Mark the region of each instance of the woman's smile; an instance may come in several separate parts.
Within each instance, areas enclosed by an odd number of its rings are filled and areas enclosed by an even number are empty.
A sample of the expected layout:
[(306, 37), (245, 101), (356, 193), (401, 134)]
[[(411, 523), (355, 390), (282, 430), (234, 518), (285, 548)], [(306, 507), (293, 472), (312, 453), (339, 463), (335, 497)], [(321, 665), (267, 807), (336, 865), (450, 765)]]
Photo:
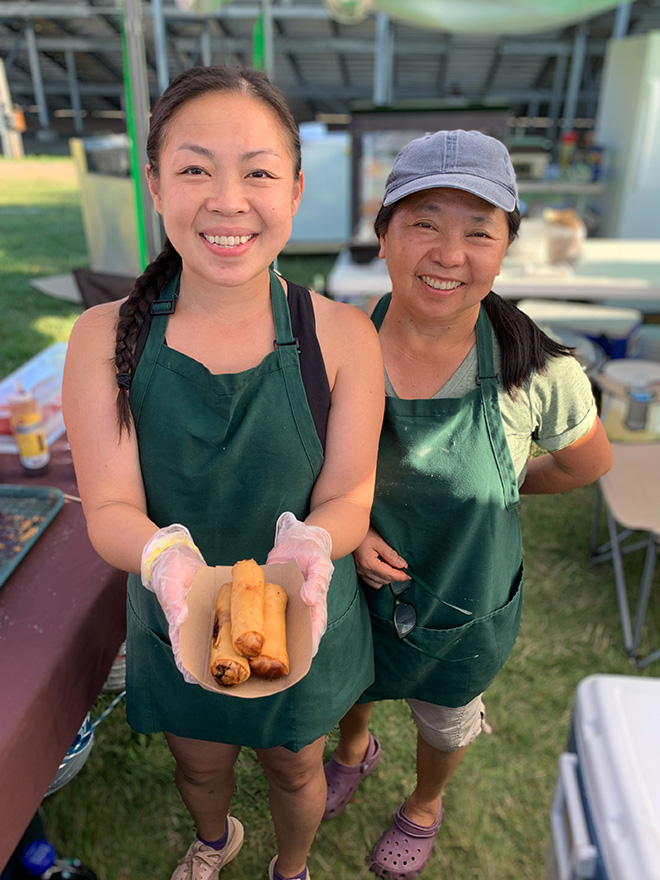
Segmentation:
[(237, 252), (243, 253), (245, 250), (244, 246), (256, 239), (257, 235), (254, 233), (249, 234), (219, 235), (210, 235), (203, 232), (200, 237), (215, 250), (222, 252)]
[(443, 280), (427, 275), (420, 275), (420, 280), (434, 290), (445, 292), (450, 292), (464, 285), (463, 282), (454, 280)]

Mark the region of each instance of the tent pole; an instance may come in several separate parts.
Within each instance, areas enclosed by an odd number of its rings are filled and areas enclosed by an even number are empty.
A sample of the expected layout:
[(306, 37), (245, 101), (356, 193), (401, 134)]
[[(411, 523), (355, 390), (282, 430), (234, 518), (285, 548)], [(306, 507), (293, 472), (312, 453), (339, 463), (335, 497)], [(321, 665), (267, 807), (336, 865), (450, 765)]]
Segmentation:
[(588, 24), (583, 21), (576, 29), (568, 86), (564, 104), (563, 117), (561, 129), (562, 133), (572, 130), (577, 109), (580, 86), (582, 80), (584, 64), (586, 53)]
[(631, 2), (623, 3), (617, 7), (615, 21), (612, 34), (612, 39), (619, 39), (625, 37), (628, 32), (629, 25), (631, 14)]
[(169, 69), (167, 52), (166, 29), (162, 0), (152, 0), (152, 11), (157, 71), (158, 85), (159, 95), (164, 92), (169, 82)]
[(392, 102), (392, 61), (393, 53), (391, 25), (389, 17), (384, 13), (377, 13), (376, 18), (374, 78), (373, 95), (373, 102), (375, 106), (386, 106)]
[(153, 208), (144, 170), (146, 155), (147, 130), (150, 108), (146, 72), (146, 64), (140, 0), (123, 0), (121, 21), (126, 102), (126, 117), (130, 146), (131, 170), (135, 188), (135, 199), (139, 257), (142, 269), (155, 258), (161, 247), (157, 243)]
[(45, 140), (51, 140), (55, 138), (55, 134), (51, 129), (47, 104), (39, 58), (36, 35), (33, 21), (29, 20), (26, 24), (25, 32), (33, 89), (38, 111), (38, 116), (41, 129), (38, 136)]
[(74, 114), (74, 129), (77, 135), (83, 135), (83, 117), (79, 86), (75, 56), (73, 50), (67, 49), (65, 54), (67, 73), (71, 103)]

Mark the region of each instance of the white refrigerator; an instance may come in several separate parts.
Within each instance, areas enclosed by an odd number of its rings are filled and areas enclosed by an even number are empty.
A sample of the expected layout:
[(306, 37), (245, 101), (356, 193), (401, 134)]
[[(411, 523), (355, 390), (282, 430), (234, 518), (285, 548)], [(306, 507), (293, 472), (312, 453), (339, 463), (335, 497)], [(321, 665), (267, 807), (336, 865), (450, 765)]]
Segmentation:
[(610, 41), (607, 47), (595, 131), (595, 142), (603, 147), (602, 177), (604, 186), (602, 201), (602, 220), (599, 234), (608, 238), (660, 238), (660, 29), (649, 33)]

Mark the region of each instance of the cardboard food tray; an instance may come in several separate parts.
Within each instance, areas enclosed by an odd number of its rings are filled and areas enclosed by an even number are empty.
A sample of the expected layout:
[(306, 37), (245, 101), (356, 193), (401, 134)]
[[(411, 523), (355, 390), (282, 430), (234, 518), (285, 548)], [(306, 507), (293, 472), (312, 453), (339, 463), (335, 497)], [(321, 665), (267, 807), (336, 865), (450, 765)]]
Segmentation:
[(291, 668), (287, 675), (275, 680), (268, 680), (252, 675), (242, 684), (231, 687), (219, 685), (212, 676), (210, 670), (210, 658), (216, 600), (220, 587), (232, 579), (232, 566), (205, 567), (197, 573), (187, 597), (189, 612), (188, 617), (180, 629), (180, 655), (186, 669), (204, 689), (229, 696), (252, 698), (274, 695), (290, 687), (304, 677), (310, 668), (312, 657), (311, 609), (302, 600), (299, 593), (304, 579), (296, 563), (262, 565), (266, 581), (280, 585), (288, 595), (286, 615), (287, 647)]
[(4, 484), (0, 488), (0, 585), (1, 587), (37, 540), (63, 505), (63, 493), (57, 488), (40, 486), (32, 487)]

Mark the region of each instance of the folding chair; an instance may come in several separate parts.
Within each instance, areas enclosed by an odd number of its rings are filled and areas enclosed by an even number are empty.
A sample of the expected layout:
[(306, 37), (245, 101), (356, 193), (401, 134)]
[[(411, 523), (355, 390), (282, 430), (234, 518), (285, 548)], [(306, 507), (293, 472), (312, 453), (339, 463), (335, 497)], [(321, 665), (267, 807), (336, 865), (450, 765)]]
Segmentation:
[[(590, 544), (591, 561), (595, 563), (612, 559), (625, 649), (640, 669), (660, 658), (660, 649), (638, 661), (640, 639), (652, 587), (660, 535), (660, 443), (612, 443), (613, 463), (611, 470), (598, 480)], [(646, 548), (646, 554), (638, 597), (632, 623), (623, 562), (623, 554)], [(602, 506), (606, 511), (609, 540), (598, 547), (598, 528)]]

